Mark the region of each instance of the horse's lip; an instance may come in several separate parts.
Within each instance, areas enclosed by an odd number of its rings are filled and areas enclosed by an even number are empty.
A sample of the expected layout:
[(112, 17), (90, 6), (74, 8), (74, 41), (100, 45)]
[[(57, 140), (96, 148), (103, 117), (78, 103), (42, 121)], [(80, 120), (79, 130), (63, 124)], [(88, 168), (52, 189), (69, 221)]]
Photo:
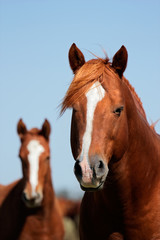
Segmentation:
[(41, 207), (41, 203), (37, 203), (28, 201), (29, 202), (25, 201), (24, 202), (25, 206), (28, 208), (37, 208)]
[(91, 188), (93, 187), (85, 187), (80, 184), (81, 189), (84, 191), (88, 191), (92, 192), (97, 191), (101, 189), (104, 183), (105, 182), (101, 182), (98, 187), (93, 188), (95, 187)]
[(39, 208), (41, 205), (41, 201), (37, 202), (36, 203), (35, 199), (31, 200), (26, 200), (22, 195), (22, 200), (26, 207), (29, 208)]

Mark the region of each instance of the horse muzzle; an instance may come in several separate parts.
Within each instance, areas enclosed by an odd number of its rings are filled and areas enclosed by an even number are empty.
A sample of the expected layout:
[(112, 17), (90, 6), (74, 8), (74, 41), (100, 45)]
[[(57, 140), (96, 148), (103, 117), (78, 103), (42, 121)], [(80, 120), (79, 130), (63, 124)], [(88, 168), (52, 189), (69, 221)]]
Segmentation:
[(26, 193), (28, 192), (23, 191), (22, 195), (22, 199), (24, 203), (26, 206), (26, 207), (31, 208), (33, 208), (40, 207), (42, 203), (43, 198), (43, 194), (38, 192), (37, 191), (34, 195), (30, 196)]
[(105, 181), (106, 177), (108, 173), (108, 165), (107, 167), (103, 160), (100, 160), (99, 157), (95, 156), (90, 158), (90, 160), (89, 162), (86, 158), (81, 161), (77, 159), (74, 168), (74, 172), (76, 177), (80, 184), (82, 190), (87, 191), (95, 191), (103, 188), (103, 185)]

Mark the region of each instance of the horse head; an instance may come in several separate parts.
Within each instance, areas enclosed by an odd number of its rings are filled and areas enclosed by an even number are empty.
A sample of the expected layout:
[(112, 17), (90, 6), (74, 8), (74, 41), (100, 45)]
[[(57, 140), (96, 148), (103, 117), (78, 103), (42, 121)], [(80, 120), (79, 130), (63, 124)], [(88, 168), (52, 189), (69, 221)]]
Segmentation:
[(128, 138), (127, 113), (126, 104), (122, 84), (123, 74), (127, 65), (127, 59), (128, 55), (126, 49), (123, 45), (118, 52), (114, 55), (112, 63), (108, 58), (104, 59), (99, 58), (85, 62), (85, 59), (82, 53), (74, 43), (69, 50), (69, 63), (74, 74), (74, 78), (63, 100), (61, 114), (68, 108), (72, 108), (71, 139), (71, 145), (73, 156), (76, 161), (74, 171), (82, 189), (86, 191), (89, 190), (96, 190), (102, 188), (108, 174), (109, 166), (112, 162), (118, 161), (123, 155), (127, 146)]
[(23, 191), (22, 198), (24, 202), (27, 207), (36, 207), (41, 206), (43, 198), (43, 194), (44, 186), (50, 164), (50, 158), (49, 137), (51, 129), (48, 120), (45, 120), (43, 124), (41, 129), (34, 128), (28, 131), (21, 118), (17, 126), (17, 131), (21, 141), (21, 145), (19, 153), (19, 157), (20, 157), (22, 165), (23, 177), (25, 184), (24, 190)]

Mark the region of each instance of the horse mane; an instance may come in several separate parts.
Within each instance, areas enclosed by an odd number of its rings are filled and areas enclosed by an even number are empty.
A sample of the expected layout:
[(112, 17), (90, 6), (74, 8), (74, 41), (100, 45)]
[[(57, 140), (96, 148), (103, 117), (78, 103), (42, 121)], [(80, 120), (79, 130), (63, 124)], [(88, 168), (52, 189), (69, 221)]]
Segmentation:
[(123, 79), (123, 81), (129, 89), (132, 95), (136, 105), (138, 109), (145, 119), (147, 119), (146, 116), (143, 106), (143, 105), (140, 98), (139, 97), (135, 90), (135, 89), (125, 77), (123, 77), (122, 81)]
[[(66, 110), (68, 108), (72, 107), (76, 101), (80, 99), (82, 95), (86, 93), (91, 86), (93, 84), (98, 81), (100, 82), (100, 85), (103, 81), (103, 75), (106, 74), (118, 78), (117, 74), (115, 72), (113, 68), (112, 70), (111, 64), (108, 57), (105, 59), (100, 58), (96, 59), (93, 59), (87, 62), (78, 70), (73, 79), (62, 102), (61, 106), (61, 110), (60, 114), (62, 115)], [(134, 89), (129, 82), (125, 77), (122, 77), (122, 80), (126, 85), (130, 91), (132, 95), (136, 105), (138, 109), (145, 119), (146, 119), (146, 115), (141, 101)]]
[(84, 94), (86, 93), (93, 83), (94, 83), (98, 80), (99, 81), (104, 72), (105, 64), (103, 63), (108, 63), (109, 61), (108, 57), (106, 60), (100, 58), (98, 59), (93, 59), (85, 63), (76, 73), (74, 77), (62, 102), (61, 107), (61, 115), (67, 110), (65, 109), (72, 107), (75, 102)]
[(153, 121), (150, 126), (152, 130), (154, 130), (156, 133), (155, 127), (160, 120), (159, 118), (158, 121), (157, 119), (154, 123)]

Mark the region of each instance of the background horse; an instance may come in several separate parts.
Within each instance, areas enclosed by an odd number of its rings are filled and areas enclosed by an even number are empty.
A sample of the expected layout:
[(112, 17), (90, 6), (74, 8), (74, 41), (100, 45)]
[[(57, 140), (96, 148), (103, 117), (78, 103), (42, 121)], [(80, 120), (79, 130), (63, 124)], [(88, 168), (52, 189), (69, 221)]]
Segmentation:
[(71, 137), (71, 145), (73, 156), (76, 161), (74, 171), (82, 189), (86, 191), (81, 205), (80, 226), (80, 235), (81, 239), (86, 240), (90, 239), (94, 240), (101, 239), (101, 240), (112, 239), (143, 240), (160, 239), (160, 137), (149, 125), (141, 102), (135, 91), (123, 74), (127, 65), (128, 54), (126, 49), (123, 45), (118, 52), (114, 55), (112, 63), (107, 59), (94, 59), (86, 62), (82, 52), (73, 44), (70, 49), (69, 54), (69, 60), (71, 68), (75, 75), (73, 80), (63, 100), (61, 114), (68, 108), (72, 108)]
[(50, 161), (50, 149), (49, 145), (50, 125), (46, 119), (41, 129), (34, 128), (28, 131), (22, 120), (18, 122), (17, 130), (21, 141), (21, 145), (19, 155), (21, 160), (23, 172), (23, 178), (7, 186), (0, 186), (0, 240), (26, 240), (30, 239), (39, 240), (44, 239), (62, 240), (64, 235), (64, 230), (62, 218), (62, 212), (54, 192), (51, 176)]

